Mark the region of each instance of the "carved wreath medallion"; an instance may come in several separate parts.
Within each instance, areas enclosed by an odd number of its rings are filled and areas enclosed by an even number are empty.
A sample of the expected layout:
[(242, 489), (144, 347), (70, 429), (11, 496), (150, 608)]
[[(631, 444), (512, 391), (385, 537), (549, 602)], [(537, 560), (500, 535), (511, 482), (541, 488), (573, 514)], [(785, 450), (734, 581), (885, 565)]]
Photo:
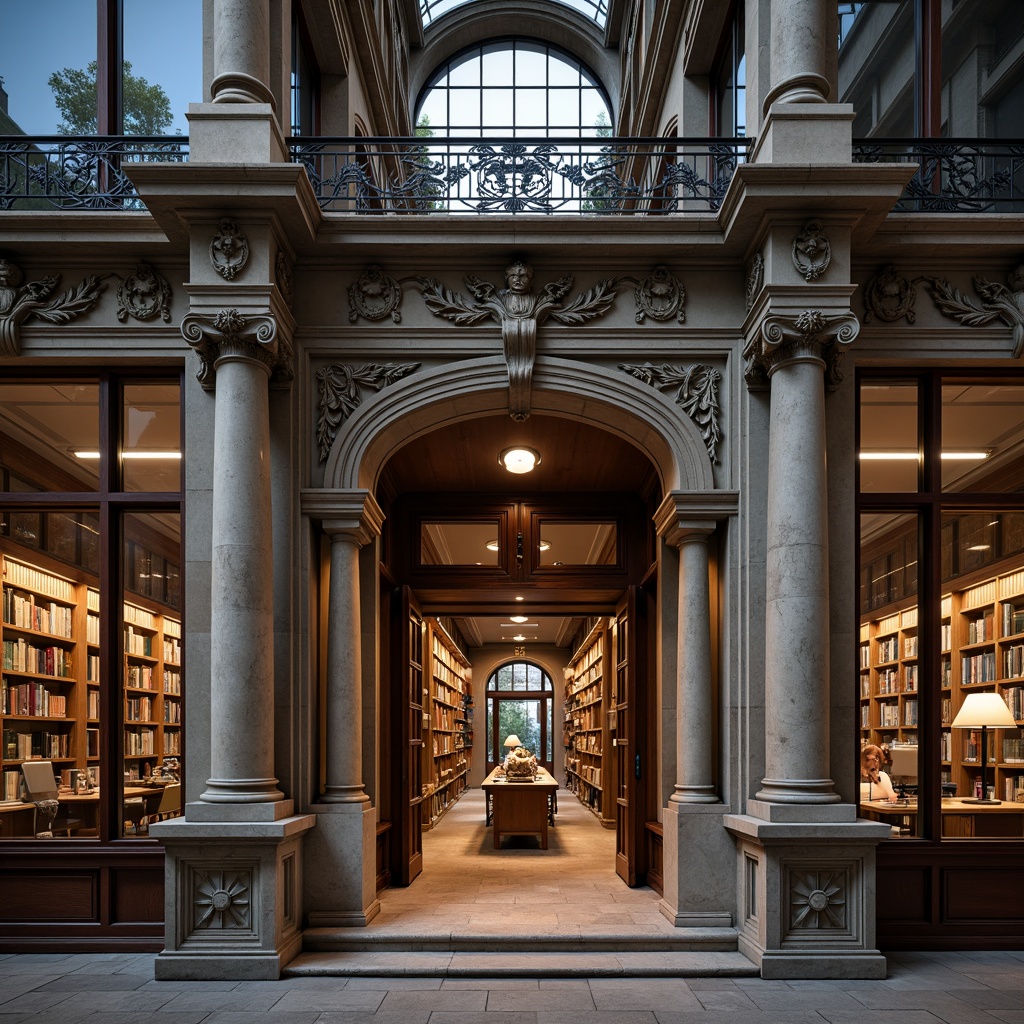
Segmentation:
[(801, 233), (795, 237), (792, 247), (792, 255), (794, 266), (809, 284), (824, 273), (830, 262), (831, 255), (830, 244), (825, 234), (822, 222), (818, 220), (811, 220), (806, 223)]
[(129, 317), (144, 322), (160, 317), (164, 322), (170, 322), (171, 316), (170, 312), (171, 290), (169, 283), (148, 264), (139, 263), (134, 272), (123, 279), (117, 290), (117, 319), (124, 324)]
[(395, 324), (401, 321), (399, 307), (402, 297), (401, 289), (398, 283), (377, 265), (370, 265), (348, 289), (348, 297), (350, 310), (349, 317), (350, 322), (355, 323), (360, 316), (369, 321), (380, 321), (389, 316)]
[(916, 315), (913, 307), (916, 299), (916, 291), (912, 283), (898, 272), (894, 265), (889, 265), (869, 280), (865, 286), (864, 297), (865, 312), (864, 322), (869, 324), (874, 317), (889, 323), (905, 318), (908, 323), (914, 323)]
[(247, 238), (239, 229), (236, 223), (229, 218), (221, 219), (218, 232), (210, 243), (210, 259), (215, 270), (226, 280), (233, 280), (248, 261), (249, 249)]
[(647, 316), (656, 321), (666, 321), (676, 316), (679, 323), (685, 322), (685, 303), (686, 295), (682, 283), (664, 266), (658, 266), (635, 290), (634, 294), (637, 310), (635, 321), (642, 324)]

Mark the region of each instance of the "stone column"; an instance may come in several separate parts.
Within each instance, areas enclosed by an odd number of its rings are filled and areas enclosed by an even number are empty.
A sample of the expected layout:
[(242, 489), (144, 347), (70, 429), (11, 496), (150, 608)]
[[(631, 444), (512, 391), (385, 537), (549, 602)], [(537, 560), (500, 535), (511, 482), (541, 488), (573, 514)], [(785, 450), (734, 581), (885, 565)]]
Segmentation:
[(832, 90), (831, 54), (837, 47), (835, 30), (829, 37), (828, 6), (836, 7), (832, 0), (786, 0), (771, 4), (770, 72), (771, 87), (764, 101), (763, 109), (766, 114), (772, 103), (826, 103)]
[(254, 805), (276, 804), (284, 799), (273, 773), (274, 698), (272, 535), (269, 454), (269, 379), (282, 356), (282, 346), (276, 343), (276, 322), (270, 315), (244, 316), (232, 308), (211, 316), (190, 312), (181, 323), (183, 336), (199, 352), (203, 365), (200, 378), (205, 388), (217, 391), (214, 434), (214, 485), (212, 505), (211, 656), (211, 775), (200, 801), (219, 809), (195, 812), (204, 820), (274, 820), (290, 812), (292, 807), (260, 810)]
[(269, 84), (269, 43), (270, 29), (269, 0), (214, 0), (214, 76), (210, 86), (214, 103), (264, 103), (274, 106), (274, 99)]
[(829, 316), (809, 309), (795, 317), (770, 315), (762, 321), (760, 361), (771, 383), (766, 540), (765, 712), (766, 724), (766, 775), (756, 799), (773, 804), (826, 804), (840, 801), (829, 773), (829, 617), (827, 509), (825, 453), (824, 380), (827, 359), (834, 359), (836, 344), (850, 344), (860, 329), (853, 313)]

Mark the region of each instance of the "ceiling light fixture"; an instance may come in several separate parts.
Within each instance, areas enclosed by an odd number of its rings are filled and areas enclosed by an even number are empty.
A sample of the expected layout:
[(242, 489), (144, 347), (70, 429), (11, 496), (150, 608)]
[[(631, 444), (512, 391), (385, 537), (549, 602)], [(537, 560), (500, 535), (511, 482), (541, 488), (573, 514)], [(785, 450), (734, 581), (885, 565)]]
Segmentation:
[(510, 621), (516, 623), (524, 623), (528, 620), (528, 616), (522, 615), (513, 615), (509, 617)]
[[(912, 451), (861, 451), (858, 458), (862, 461), (918, 461), (919, 453)], [(942, 451), (940, 458), (945, 461), (980, 461), (988, 458), (990, 453), (986, 451)]]
[(513, 636), (513, 640), (518, 641), (526, 641), (526, 636), (520, 633)]
[[(122, 459), (151, 460), (181, 460), (181, 455), (180, 451), (167, 450), (163, 451), (144, 451), (133, 450), (121, 452)], [(101, 457), (98, 450), (79, 450), (74, 452), (76, 458), (84, 460), (97, 460)]]
[(524, 474), (533, 470), (541, 461), (540, 453), (531, 448), (519, 446), (504, 449), (499, 455), (498, 460), (499, 464), (508, 471), (515, 474)]
[(497, 552), (499, 549), (499, 543), (497, 539), (491, 540), (486, 543), (486, 549), (492, 552)]

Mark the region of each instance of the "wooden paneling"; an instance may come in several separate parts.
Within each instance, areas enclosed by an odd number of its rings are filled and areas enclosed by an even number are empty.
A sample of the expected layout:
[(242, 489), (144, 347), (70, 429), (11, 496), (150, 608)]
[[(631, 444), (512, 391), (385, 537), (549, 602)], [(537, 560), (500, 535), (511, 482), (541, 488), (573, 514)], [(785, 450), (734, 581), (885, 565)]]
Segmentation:
[(164, 918), (164, 876), (162, 870), (142, 870), (128, 869), (111, 872), (112, 919), (112, 923), (153, 923), (162, 926)]
[(879, 921), (909, 921), (924, 922), (928, 921), (930, 899), (931, 871), (927, 864), (908, 868), (879, 870), (877, 877), (876, 900), (876, 916)]
[(35, 921), (76, 921), (93, 920), (98, 917), (98, 898), (99, 878), (97, 870), (69, 874), (17, 872), (0, 874), (0, 922)]
[(948, 922), (967, 921), (1024, 921), (1024, 895), (1020, 883), (1020, 869), (988, 870), (956, 867), (943, 870), (942, 879), (944, 917)]

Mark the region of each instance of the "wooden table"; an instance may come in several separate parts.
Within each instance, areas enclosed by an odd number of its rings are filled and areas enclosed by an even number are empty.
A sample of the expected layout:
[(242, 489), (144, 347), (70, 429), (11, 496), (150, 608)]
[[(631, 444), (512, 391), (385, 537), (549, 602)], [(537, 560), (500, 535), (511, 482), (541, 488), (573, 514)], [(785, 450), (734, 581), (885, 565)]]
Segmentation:
[(538, 835), (542, 849), (548, 849), (547, 831), (549, 823), (553, 824), (555, 795), (559, 783), (546, 771), (540, 768), (536, 779), (531, 782), (508, 782), (496, 769), (480, 784), (486, 798), (486, 822), (493, 822), (494, 848), (500, 848), (502, 838), (507, 835)]
[[(980, 804), (967, 802), (959, 798), (945, 798), (941, 800), (942, 836), (947, 838), (966, 837), (994, 838), (1001, 837), (1024, 837), (1024, 804), (1004, 801), (998, 804)], [(905, 802), (875, 801), (861, 801), (860, 812), (862, 816), (873, 820), (887, 822), (899, 827), (902, 835), (917, 836), (917, 801), (911, 798)]]

